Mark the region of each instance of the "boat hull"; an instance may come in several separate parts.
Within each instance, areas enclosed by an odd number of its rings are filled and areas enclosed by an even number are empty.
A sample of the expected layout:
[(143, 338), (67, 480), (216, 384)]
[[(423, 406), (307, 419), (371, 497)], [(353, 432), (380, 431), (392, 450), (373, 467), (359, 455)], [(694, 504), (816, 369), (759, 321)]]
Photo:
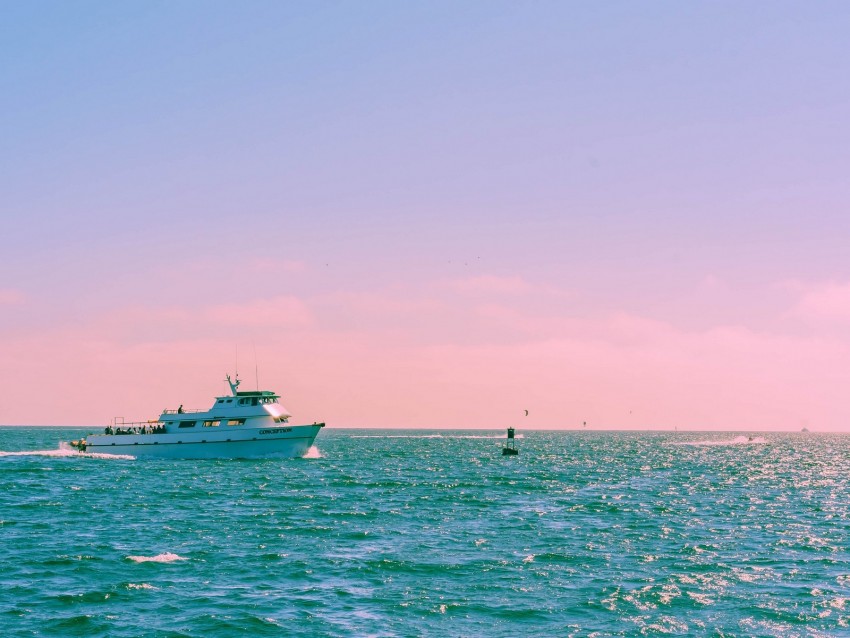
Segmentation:
[(175, 458), (192, 459), (215, 458), (285, 458), (302, 457), (307, 453), (324, 424), (295, 426), (253, 428), (243, 427), (232, 430), (177, 432), (153, 434), (89, 435), (85, 443), (85, 452), (114, 455), (128, 455), (140, 458)]

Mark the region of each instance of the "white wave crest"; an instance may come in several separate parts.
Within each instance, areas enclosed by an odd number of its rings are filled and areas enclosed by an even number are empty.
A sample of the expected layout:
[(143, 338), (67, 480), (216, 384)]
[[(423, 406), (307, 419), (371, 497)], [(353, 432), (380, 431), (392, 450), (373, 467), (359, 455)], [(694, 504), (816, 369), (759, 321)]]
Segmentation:
[(64, 458), (79, 457), (118, 460), (116, 459), (131, 460), (135, 460), (135, 457), (130, 455), (113, 455), (109, 454), (81, 452), (71, 447), (68, 443), (62, 442), (57, 449), (49, 450), (0, 451), (0, 457), (17, 456), (34, 456)]
[(127, 556), (126, 559), (139, 563), (148, 562), (167, 563), (186, 560), (186, 558), (170, 552), (165, 552), (152, 557), (144, 556)]
[(764, 444), (768, 442), (764, 437), (756, 436), (737, 436), (732, 439), (720, 440), (704, 440), (696, 441), (676, 442), (677, 445), (702, 446), (722, 446), (737, 445), (760, 444)]

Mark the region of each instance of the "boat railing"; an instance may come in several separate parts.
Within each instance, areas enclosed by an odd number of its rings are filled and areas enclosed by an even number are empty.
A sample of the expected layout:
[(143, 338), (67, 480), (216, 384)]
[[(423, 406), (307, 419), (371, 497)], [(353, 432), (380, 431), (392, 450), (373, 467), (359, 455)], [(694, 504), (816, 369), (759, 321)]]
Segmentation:
[(195, 414), (205, 412), (209, 410), (196, 409), (192, 410), (180, 409), (166, 409), (162, 411), (162, 414)]
[(164, 425), (163, 421), (155, 420), (141, 421), (129, 422), (121, 420), (113, 421), (113, 427), (130, 427), (147, 426), (151, 426)]
[(118, 417), (114, 417), (111, 424), (113, 427), (124, 426), (135, 426), (156, 425), (160, 425), (164, 423), (158, 419), (154, 419), (143, 421), (125, 421), (125, 417)]

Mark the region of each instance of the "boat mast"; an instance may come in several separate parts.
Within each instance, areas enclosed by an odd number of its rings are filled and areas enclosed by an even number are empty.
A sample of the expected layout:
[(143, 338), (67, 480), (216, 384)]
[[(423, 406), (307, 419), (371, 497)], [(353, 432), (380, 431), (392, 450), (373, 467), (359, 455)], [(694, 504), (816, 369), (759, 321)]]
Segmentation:
[(235, 380), (231, 380), (230, 374), (226, 374), (226, 380), (230, 387), (233, 396), (237, 396), (238, 392), (238, 387), (241, 382), (238, 377), (238, 371), (235, 376)]

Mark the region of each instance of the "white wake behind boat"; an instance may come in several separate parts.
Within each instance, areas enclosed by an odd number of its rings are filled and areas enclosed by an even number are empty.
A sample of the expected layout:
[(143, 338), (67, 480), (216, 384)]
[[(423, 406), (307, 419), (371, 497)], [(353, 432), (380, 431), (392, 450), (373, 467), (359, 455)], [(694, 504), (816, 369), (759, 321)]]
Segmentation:
[(76, 449), (92, 453), (164, 458), (229, 458), (296, 457), (304, 456), (325, 424), (315, 422), (310, 425), (289, 425), (290, 413), (280, 404), (278, 395), (269, 391), (238, 391), (240, 379), (233, 380), (227, 375), (232, 395), (217, 397), (209, 410), (184, 411), (182, 407), (164, 410), (158, 420), (132, 423), (117, 419), (100, 434), (94, 434), (70, 443)]

